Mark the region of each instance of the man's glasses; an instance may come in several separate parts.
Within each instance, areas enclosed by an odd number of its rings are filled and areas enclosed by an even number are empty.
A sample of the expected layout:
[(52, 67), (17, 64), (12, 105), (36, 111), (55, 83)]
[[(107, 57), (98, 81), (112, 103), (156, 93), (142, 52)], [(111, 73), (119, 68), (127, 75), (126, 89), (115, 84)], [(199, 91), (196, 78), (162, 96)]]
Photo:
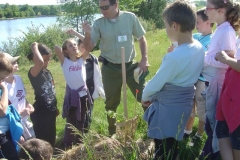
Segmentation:
[(107, 10), (111, 7), (109, 6), (112, 6), (112, 4), (110, 4), (106, 6), (99, 6), (99, 9), (102, 10)]
[(209, 11), (207, 10), (211, 10), (220, 9), (218, 8), (212, 8), (208, 7), (210, 8), (206, 7), (205, 11), (206, 10)]

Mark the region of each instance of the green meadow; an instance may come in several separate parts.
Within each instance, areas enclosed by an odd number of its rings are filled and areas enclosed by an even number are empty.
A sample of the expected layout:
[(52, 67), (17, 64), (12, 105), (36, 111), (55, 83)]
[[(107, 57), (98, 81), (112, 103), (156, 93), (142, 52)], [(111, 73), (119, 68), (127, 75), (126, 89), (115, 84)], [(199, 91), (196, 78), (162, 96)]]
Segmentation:
[[(148, 45), (148, 60), (151, 66), (149, 68), (150, 74), (146, 77), (146, 81), (149, 81), (155, 74), (161, 64), (162, 59), (171, 43), (167, 37), (165, 30), (154, 30), (146, 33), (146, 37)], [(63, 134), (65, 123), (65, 119), (63, 119), (61, 115), (62, 107), (65, 91), (65, 82), (61, 68), (59, 62), (52, 60), (48, 67), (52, 74), (55, 82), (56, 92), (58, 103), (58, 109), (60, 110), (60, 114), (57, 118), (57, 141), (56, 148), (58, 145), (61, 141)], [(138, 125), (135, 138), (136, 140), (140, 138), (147, 139), (147, 125), (142, 119), (143, 112), (141, 104), (137, 103), (134, 94), (133, 96), (128, 88), (127, 91), (127, 104), (129, 115), (129, 117), (134, 117), (136, 113), (139, 117)], [(104, 100), (102, 99), (95, 100), (92, 118), (91, 130), (100, 134), (108, 136), (106, 113), (105, 110)], [(202, 141), (196, 144), (192, 147), (188, 145), (190, 141), (190, 139), (185, 140), (180, 143), (179, 147), (180, 159), (185, 160), (193, 160), (198, 156), (201, 149), (203, 147), (204, 141), (206, 137), (204, 136)], [(20, 70), (17, 74), (21, 76), (24, 82), (27, 93), (27, 98), (30, 103), (34, 103), (34, 95), (33, 90), (30, 83), (27, 75), (28, 71), (31, 66), (28, 62), (20, 65)], [(119, 121), (124, 114), (123, 111), (123, 105), (122, 101), (118, 108), (117, 113), (117, 118)], [(135, 46), (137, 53), (135, 60), (139, 61), (141, 57), (141, 54), (139, 50), (139, 45), (136, 40)], [(196, 127), (198, 119), (196, 117), (195, 124), (193, 134), (196, 132)], [(94, 51), (93, 54), (98, 56), (100, 52), (98, 51)], [(133, 160), (132, 155), (129, 159)], [(136, 105), (136, 110), (134, 109)]]

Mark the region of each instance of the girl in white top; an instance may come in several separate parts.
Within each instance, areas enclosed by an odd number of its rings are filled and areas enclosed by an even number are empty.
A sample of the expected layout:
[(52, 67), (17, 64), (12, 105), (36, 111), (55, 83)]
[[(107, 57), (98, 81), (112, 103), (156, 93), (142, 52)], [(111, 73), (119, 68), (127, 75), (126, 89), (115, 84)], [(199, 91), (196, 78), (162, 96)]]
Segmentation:
[[(205, 13), (208, 17), (209, 21), (217, 24), (217, 28), (213, 34), (208, 51), (205, 56), (204, 66), (202, 74), (204, 78), (205, 78), (207, 82), (206, 97), (206, 122), (205, 126), (206, 132), (208, 136), (207, 142), (204, 147), (202, 156), (204, 157), (208, 155), (213, 160), (218, 157), (219, 149), (218, 141), (216, 135), (215, 131), (216, 123), (216, 107), (222, 87), (225, 76), (225, 73), (229, 65), (227, 65), (215, 60), (215, 54), (221, 51), (225, 51), (230, 57), (234, 57), (236, 49), (236, 35), (235, 31), (239, 30), (239, 5), (235, 5), (232, 1), (228, 0), (207, 0), (206, 8)], [(207, 144), (212, 144), (212, 146), (207, 146)]]
[(12, 104), (16, 109), (20, 115), (22, 119), (21, 123), (22, 123), (24, 130), (23, 135), (25, 140), (35, 137), (35, 134), (33, 129), (33, 125), (28, 119), (30, 115), (34, 110), (33, 106), (26, 100), (26, 94), (25, 90), (24, 85), (20, 76), (14, 74), (19, 70), (17, 59), (20, 57), (12, 57), (10, 54), (6, 53), (5, 52), (6, 57), (11, 61), (13, 69), (13, 71), (6, 79), (5, 77), (5, 82), (4, 82), (8, 89), (8, 96), (9, 104)]
[[(69, 124), (71, 124), (84, 134), (84, 123), (86, 116), (86, 109), (89, 104), (91, 100), (86, 84), (86, 76), (85, 63), (78, 49), (77, 43), (72, 39), (68, 39), (63, 42), (62, 48), (58, 46), (55, 47), (55, 51), (58, 57), (61, 64), (63, 73), (66, 81), (66, 89), (64, 102), (63, 107), (63, 112), (62, 114), (63, 118), (66, 118), (66, 123), (64, 137), (63, 141), (66, 148), (71, 147), (73, 144), (75, 138), (73, 130), (69, 128)], [(77, 135), (77, 143), (81, 142), (81, 137)]]

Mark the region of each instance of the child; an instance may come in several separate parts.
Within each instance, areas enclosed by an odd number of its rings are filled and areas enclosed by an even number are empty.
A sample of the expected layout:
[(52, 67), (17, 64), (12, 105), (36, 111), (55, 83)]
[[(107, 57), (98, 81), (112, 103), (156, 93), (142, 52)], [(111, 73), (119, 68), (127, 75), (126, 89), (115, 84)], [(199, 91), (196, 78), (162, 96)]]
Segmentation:
[(235, 31), (237, 31), (239, 27), (239, 5), (234, 5), (232, 1), (222, 0), (207, 0), (206, 8), (205, 13), (208, 17), (209, 21), (212, 23), (216, 22), (217, 27), (211, 39), (209, 48), (205, 56), (204, 67), (202, 73), (203, 76), (206, 81), (205, 83), (207, 87), (206, 90), (206, 119), (205, 130), (208, 137), (205, 143), (201, 157), (205, 159), (207, 155), (210, 160), (218, 159), (219, 155), (219, 147), (218, 142), (215, 131), (216, 123), (216, 108), (217, 102), (219, 98), (226, 72), (228, 67), (227, 65), (215, 60), (215, 54), (221, 51), (225, 51), (230, 57), (234, 57), (236, 49), (236, 35)]
[[(13, 68), (11, 63), (3, 53), (0, 53), (0, 158), (5, 158), (11, 160), (19, 160), (18, 155), (17, 153), (15, 141), (20, 141), (20, 138), (23, 130), (21, 124), (18, 126), (19, 125), (14, 125), (18, 123), (19, 122), (14, 120), (12, 116), (8, 111), (13, 108), (8, 107), (8, 91), (6, 86), (4, 82), (4, 79), (12, 73)], [(11, 128), (12, 130), (12, 121), (14, 126), (13, 130), (10, 131)], [(13, 131), (16, 131), (14, 134), (13, 135)]]
[(165, 159), (170, 155), (170, 159), (175, 160), (178, 154), (177, 144), (183, 138), (184, 128), (191, 112), (194, 93), (194, 85), (199, 77), (204, 61), (204, 51), (202, 45), (197, 41), (192, 38), (192, 32), (195, 27), (196, 19), (196, 15), (193, 9), (189, 3), (185, 1), (176, 1), (165, 8), (163, 14), (163, 18), (167, 34), (169, 38), (172, 42), (177, 42), (178, 46), (171, 52), (165, 55), (163, 59), (162, 64), (156, 74), (147, 84), (143, 91), (142, 100), (142, 104), (148, 108), (144, 114), (144, 118), (148, 123), (148, 137), (154, 138), (155, 146), (155, 160), (160, 158)]
[(67, 124), (65, 126), (64, 138), (63, 141), (66, 148), (69, 148), (74, 142), (75, 138), (77, 143), (81, 143), (82, 138), (78, 135), (75, 137), (74, 132), (70, 127), (69, 123), (70, 124), (77, 128), (83, 135), (84, 131), (84, 124), (86, 117), (86, 111), (88, 106), (93, 104), (88, 90), (86, 84), (86, 75), (85, 64), (84, 60), (81, 56), (76, 43), (73, 39), (68, 39), (64, 41), (61, 49), (59, 46), (55, 46), (55, 51), (61, 64), (62, 69), (66, 82), (66, 88), (63, 109), (62, 117), (66, 119)]
[[(187, 123), (186, 127), (184, 131), (184, 137), (189, 137), (192, 131), (192, 127), (195, 119), (196, 114), (196, 110), (195, 105), (196, 103), (198, 117), (199, 119), (197, 132), (193, 138), (193, 140), (197, 140), (201, 139), (202, 135), (204, 132), (204, 127), (206, 115), (205, 114), (205, 110), (206, 104), (205, 100), (201, 94), (205, 89), (205, 82), (204, 78), (201, 74), (195, 86), (196, 86), (193, 108), (191, 115)], [(198, 33), (193, 34), (193, 38), (197, 40), (203, 45), (205, 52), (207, 51), (209, 46), (212, 33), (212, 28), (214, 24), (209, 22), (208, 18), (204, 12), (205, 8), (197, 11), (197, 19), (196, 28), (198, 32)]]
[(52, 158), (53, 153), (53, 149), (51, 145), (47, 142), (46, 141), (35, 138), (34, 138), (32, 139), (31, 139), (22, 144), (22, 145), (19, 152), (19, 156), (21, 159), (25, 159), (42, 160), (51, 160)]
[(22, 120), (21, 122), (23, 126), (24, 130), (23, 135), (25, 140), (35, 137), (35, 134), (33, 130), (33, 126), (31, 122), (28, 120), (29, 116), (34, 110), (33, 106), (26, 100), (26, 94), (25, 90), (24, 85), (20, 76), (14, 74), (19, 70), (19, 69), (17, 61), (19, 57), (20, 56), (14, 57), (13, 58), (10, 54), (6, 53), (5, 52), (5, 56), (9, 59), (12, 64), (13, 68), (13, 72), (6, 78), (5, 79), (5, 85), (7, 86), (8, 90), (8, 97), (9, 103), (13, 105), (21, 116)]
[[(81, 53), (82, 53), (82, 57), (85, 59), (86, 75), (86, 84), (90, 94), (93, 101), (94, 103), (94, 99), (97, 99), (100, 95), (104, 100), (105, 98), (105, 94), (103, 89), (103, 85), (101, 81), (102, 77), (100, 70), (100, 67), (97, 58), (93, 55), (85, 50), (85, 48), (83, 44), (84, 36), (71, 29), (69, 29), (66, 33), (78, 37), (78, 48)], [(87, 132), (89, 127), (90, 127), (89, 123), (91, 123), (91, 118), (93, 106), (90, 106), (87, 110), (86, 119), (84, 124), (85, 132)]]
[(35, 97), (35, 101), (33, 105), (35, 110), (30, 116), (33, 123), (33, 127), (35, 132), (36, 138), (44, 140), (48, 142), (54, 147), (56, 136), (56, 117), (58, 114), (57, 105), (57, 101), (55, 92), (54, 81), (50, 71), (47, 68), (51, 55), (51, 50), (46, 46), (42, 44), (38, 44), (37, 42), (33, 42), (31, 46), (32, 54), (28, 55), (28, 59), (34, 61), (34, 66), (29, 69), (28, 76), (34, 90)]
[(230, 57), (223, 51), (216, 54), (215, 58), (219, 61), (230, 66), (227, 71), (226, 74), (223, 86), (220, 97), (217, 106), (216, 120), (217, 118), (216, 132), (219, 142), (221, 156), (222, 160), (236, 160), (240, 159), (240, 134), (239, 136), (240, 128), (240, 106), (239, 108), (240, 102), (239, 96), (240, 85), (239, 80), (240, 82), (240, 61)]

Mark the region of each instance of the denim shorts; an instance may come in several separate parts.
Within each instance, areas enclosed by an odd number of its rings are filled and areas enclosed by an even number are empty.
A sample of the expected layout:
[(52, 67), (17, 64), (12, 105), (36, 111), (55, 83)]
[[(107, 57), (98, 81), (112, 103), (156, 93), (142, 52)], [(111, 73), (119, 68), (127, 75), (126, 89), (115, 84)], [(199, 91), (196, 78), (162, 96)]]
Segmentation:
[(240, 150), (240, 124), (231, 134), (228, 127), (226, 121), (218, 121), (217, 123), (216, 130), (216, 134), (218, 139), (222, 138), (226, 138), (229, 137), (231, 141), (233, 148), (233, 149)]

